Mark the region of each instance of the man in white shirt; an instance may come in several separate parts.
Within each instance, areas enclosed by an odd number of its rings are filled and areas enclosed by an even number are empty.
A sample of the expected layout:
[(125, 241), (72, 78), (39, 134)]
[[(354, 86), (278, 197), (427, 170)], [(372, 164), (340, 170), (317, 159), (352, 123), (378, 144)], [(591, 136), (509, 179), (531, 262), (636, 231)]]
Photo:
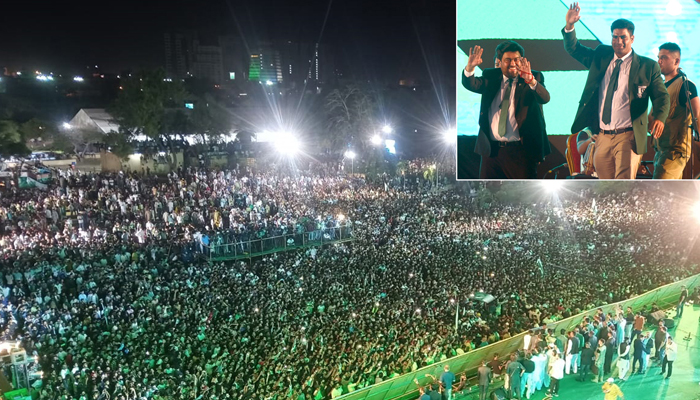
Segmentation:
[(665, 354), (662, 365), (662, 370), (660, 375), (663, 375), (666, 371), (668, 365), (668, 373), (665, 379), (669, 379), (672, 373), (672, 367), (677, 355), (677, 344), (673, 341), (671, 336), (668, 336), (665, 347)]
[(555, 357), (555, 359), (550, 368), (549, 374), (551, 378), (551, 385), (549, 393), (554, 397), (558, 397), (559, 385), (560, 380), (562, 380), (564, 376), (565, 361), (557, 354)]

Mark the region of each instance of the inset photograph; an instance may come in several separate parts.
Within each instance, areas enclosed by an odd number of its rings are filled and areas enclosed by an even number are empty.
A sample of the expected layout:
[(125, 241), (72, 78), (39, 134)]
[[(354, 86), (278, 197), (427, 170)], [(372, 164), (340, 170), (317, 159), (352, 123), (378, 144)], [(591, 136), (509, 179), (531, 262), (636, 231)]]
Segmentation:
[(457, 71), (458, 75), (457, 100), (457, 179), (691, 179), (699, 176), (700, 169), (698, 123), (700, 104), (693, 78), (700, 75), (700, 45), (691, 40), (700, 14), (700, 3), (688, 0), (663, 3), (625, 0), (611, 4), (600, 1), (569, 3), (554, 0), (521, 2), (500, 0), (485, 5), (463, 0), (457, 0)]

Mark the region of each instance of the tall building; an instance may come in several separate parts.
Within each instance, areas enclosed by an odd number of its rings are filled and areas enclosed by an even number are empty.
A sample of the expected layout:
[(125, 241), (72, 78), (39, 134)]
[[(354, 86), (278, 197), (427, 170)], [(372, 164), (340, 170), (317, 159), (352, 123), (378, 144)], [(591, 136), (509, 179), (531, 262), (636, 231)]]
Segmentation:
[(190, 68), (190, 59), (192, 54), (192, 50), (194, 34), (191, 32), (177, 32), (173, 33), (164, 33), (165, 57), (165, 66), (168, 77), (183, 79), (189, 76)]
[(191, 77), (206, 79), (216, 84), (220, 84), (237, 79), (245, 80), (248, 73), (249, 54), (239, 37), (232, 35), (217, 36), (211, 33), (194, 31), (177, 31), (164, 33), (165, 66), (167, 77), (183, 79)]
[(196, 78), (205, 79), (216, 84), (222, 84), (224, 80), (223, 54), (221, 46), (212, 44), (202, 44), (198, 39), (193, 41), (193, 47), (191, 67), (191, 75)]
[(312, 81), (318, 83), (331, 83), (335, 76), (334, 69), (334, 65), (325, 45), (317, 43), (288, 41), (277, 43), (281, 53), (281, 61), (284, 77), (288, 83), (295, 85), (300, 85)]
[(280, 53), (269, 44), (262, 44), (250, 54), (249, 73), (249, 80), (253, 81), (277, 83), (282, 83), (284, 79), (280, 57)]
[(225, 80), (234, 81), (244, 81), (248, 79), (248, 74), (249, 54), (242, 40), (237, 36), (231, 35), (219, 36), (219, 43), (222, 49), (223, 64)]

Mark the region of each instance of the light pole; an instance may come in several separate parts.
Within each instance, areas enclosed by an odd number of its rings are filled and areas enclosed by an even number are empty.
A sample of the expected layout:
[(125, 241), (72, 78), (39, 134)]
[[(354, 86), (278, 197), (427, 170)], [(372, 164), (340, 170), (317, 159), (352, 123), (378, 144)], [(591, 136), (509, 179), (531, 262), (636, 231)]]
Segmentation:
[(454, 304), (455, 303), (456, 303), (455, 320), (455, 333), (457, 333), (458, 329), (458, 325), (459, 307), (459, 302), (456, 302), (455, 299), (450, 299), (450, 302)]
[(435, 182), (436, 192), (439, 185), (438, 174), (438, 165), (437, 161), (434, 165), (435, 171)]
[(345, 157), (351, 159), (351, 175), (354, 175), (354, 159), (356, 156), (356, 154), (351, 150), (349, 150), (344, 153)]

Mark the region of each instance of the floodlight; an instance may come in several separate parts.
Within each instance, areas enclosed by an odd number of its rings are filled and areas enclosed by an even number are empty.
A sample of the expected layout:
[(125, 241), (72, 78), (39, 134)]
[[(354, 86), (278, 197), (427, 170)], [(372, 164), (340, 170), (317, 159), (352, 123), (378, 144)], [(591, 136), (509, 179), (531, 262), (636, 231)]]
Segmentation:
[(298, 140), (295, 135), (289, 132), (279, 132), (274, 135), (274, 140), (275, 146), (278, 152), (282, 154), (289, 155), (293, 155), (297, 153), (300, 148), (300, 144)]
[(452, 144), (456, 143), (457, 136), (457, 132), (455, 128), (451, 128), (446, 130), (443, 132), (443, 138), (446, 143)]
[(356, 156), (356, 154), (351, 150), (349, 150), (344, 153), (344, 155), (345, 157), (350, 159), (353, 160)]
[(390, 125), (386, 124), (388, 125), (384, 125), (384, 127), (382, 129), (383, 132), (389, 134), (393, 132), (393, 128)]
[(545, 180), (541, 181), (541, 184), (544, 189), (549, 193), (557, 193), (560, 189), (563, 183), (562, 181), (558, 180), (554, 179), (556, 180)]
[(381, 144), (381, 137), (379, 135), (375, 135), (371, 137), (371, 142), (373, 145), (377, 145)]
[(62, 125), (63, 128), (66, 129), (70, 129), (72, 128), (71, 124), (67, 123), (69, 122), (64, 122)]

